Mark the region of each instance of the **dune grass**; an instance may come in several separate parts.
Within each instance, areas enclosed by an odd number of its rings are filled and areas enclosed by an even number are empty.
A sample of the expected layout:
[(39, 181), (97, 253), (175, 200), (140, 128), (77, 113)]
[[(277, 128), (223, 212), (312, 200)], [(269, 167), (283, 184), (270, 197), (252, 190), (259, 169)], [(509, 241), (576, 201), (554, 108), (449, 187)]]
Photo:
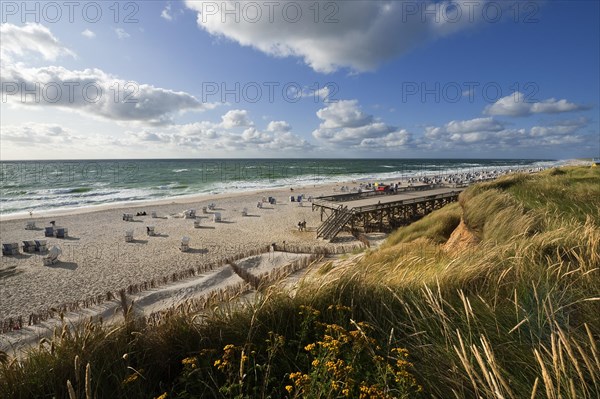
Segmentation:
[[(0, 353), (0, 391), (8, 398), (44, 397), (129, 398), (173, 397), (272, 398), (296, 397), (327, 398), (595, 398), (600, 397), (600, 169), (561, 168), (534, 175), (515, 175), (471, 187), (454, 203), (392, 234), (382, 247), (336, 265), (329, 263), (300, 285), (294, 296), (276, 287), (264, 291), (260, 299), (244, 306), (225, 304), (202, 316), (184, 310), (151, 325), (130, 315), (121, 326), (106, 327), (90, 322), (78, 327), (63, 327), (20, 362)], [(462, 220), (478, 244), (450, 252), (443, 245)]]

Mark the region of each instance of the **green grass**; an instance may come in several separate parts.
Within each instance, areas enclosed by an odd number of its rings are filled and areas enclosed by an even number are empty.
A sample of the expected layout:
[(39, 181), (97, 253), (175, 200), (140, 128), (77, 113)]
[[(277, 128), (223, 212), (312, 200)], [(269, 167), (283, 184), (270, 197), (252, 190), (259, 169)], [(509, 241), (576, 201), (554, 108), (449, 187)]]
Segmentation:
[(392, 247), (399, 243), (405, 243), (413, 241), (420, 238), (429, 239), (436, 243), (444, 243), (460, 222), (462, 211), (459, 204), (455, 203), (444, 207), (444, 208), (432, 214), (430, 214), (406, 227), (397, 230), (390, 235), (386, 241), (384, 248)]
[[(0, 390), (7, 398), (69, 397), (67, 380), (77, 397), (153, 398), (167, 392), (168, 397), (278, 398), (289, 397), (331, 398), (346, 397), (502, 398), (599, 398), (600, 390), (600, 169), (573, 167), (531, 175), (514, 175), (467, 189), (459, 201), (393, 233), (381, 248), (367, 251), (357, 260), (348, 259), (336, 265), (328, 263), (300, 285), (295, 296), (276, 288), (265, 291), (259, 300), (242, 308), (228, 303), (201, 317), (182, 310), (153, 326), (132, 317), (120, 326), (109, 328), (90, 323), (57, 331), (53, 339), (42, 343), (20, 362), (0, 355)], [(443, 246), (462, 219), (478, 243), (452, 252)]]

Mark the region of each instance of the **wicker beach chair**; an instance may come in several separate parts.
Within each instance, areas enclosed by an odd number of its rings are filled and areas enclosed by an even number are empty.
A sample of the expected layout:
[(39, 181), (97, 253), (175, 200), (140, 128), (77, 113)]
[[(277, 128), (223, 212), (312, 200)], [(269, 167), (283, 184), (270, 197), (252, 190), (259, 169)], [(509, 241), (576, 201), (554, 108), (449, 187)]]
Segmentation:
[(186, 236), (183, 236), (181, 240), (180, 250), (183, 252), (185, 252), (189, 251), (189, 246), (190, 238)]
[(46, 266), (52, 265), (58, 262), (58, 257), (62, 254), (62, 250), (57, 246), (53, 246), (48, 252), (48, 256), (44, 257), (43, 260), (43, 265)]
[(56, 238), (67, 238), (68, 236), (68, 229), (63, 227), (56, 227), (55, 230), (55, 234)]
[(222, 221), (221, 214), (220, 212), (215, 212), (213, 215), (213, 222), (218, 223), (216, 222), (220, 222)]
[(36, 245), (35, 241), (29, 240), (25, 241), (23, 241), (23, 247), (22, 245), (23, 251), (23, 252), (28, 253), (34, 253), (36, 249)]
[(36, 228), (35, 221), (28, 221), (26, 224), (25, 229), (28, 230), (35, 230)]
[(155, 226), (147, 226), (147, 235), (150, 236), (155, 236), (156, 234), (155, 230)]
[(2, 246), (2, 254), (5, 256), (9, 256), (18, 255), (19, 253), (19, 247), (18, 243), (3, 243)]
[(54, 237), (54, 227), (52, 226), (47, 226), (49, 227), (45, 227), (45, 237)]
[(134, 238), (133, 235), (134, 231), (132, 230), (127, 230), (125, 233), (125, 242), (132, 242)]
[(47, 241), (45, 240), (34, 240), (35, 244), (35, 251), (43, 254), (47, 252)]
[(198, 219), (194, 220), (194, 228), (199, 228), (201, 227), (200, 223), (201, 225), (201, 219)]
[(244, 217), (248, 216), (248, 212), (247, 208), (243, 208), (242, 212), (241, 213), (243, 217)]
[(195, 219), (196, 217), (196, 210), (194, 209), (191, 209), (184, 211), (184, 218), (189, 219)]

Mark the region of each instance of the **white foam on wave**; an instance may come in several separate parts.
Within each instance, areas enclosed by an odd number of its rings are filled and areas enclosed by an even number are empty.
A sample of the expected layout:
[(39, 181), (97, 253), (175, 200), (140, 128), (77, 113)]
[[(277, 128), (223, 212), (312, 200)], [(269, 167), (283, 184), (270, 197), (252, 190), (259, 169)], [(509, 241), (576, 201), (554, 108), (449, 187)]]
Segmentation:
[[(97, 205), (114, 204), (122, 204), (149, 200), (191, 197), (201, 195), (211, 195), (225, 193), (256, 191), (291, 187), (354, 182), (392, 181), (410, 177), (457, 174), (481, 171), (560, 166), (565, 161), (540, 161), (525, 165), (517, 161), (513, 164), (505, 165), (490, 165), (472, 164), (466, 167), (466, 163), (458, 164), (453, 168), (445, 168), (439, 165), (424, 165), (418, 169), (391, 170), (383, 173), (309, 174), (285, 177), (217, 182), (197, 185), (189, 185), (173, 181), (165, 185), (143, 188), (117, 188), (105, 183), (95, 184), (94, 190), (85, 192), (72, 192), (73, 188), (54, 188), (29, 191), (23, 196), (3, 197), (0, 202), (0, 213), (6, 215), (26, 212), (30, 210), (39, 211), (71, 209), (78, 209)], [(184, 172), (188, 169), (177, 169)], [(339, 170), (344, 168), (330, 168)]]

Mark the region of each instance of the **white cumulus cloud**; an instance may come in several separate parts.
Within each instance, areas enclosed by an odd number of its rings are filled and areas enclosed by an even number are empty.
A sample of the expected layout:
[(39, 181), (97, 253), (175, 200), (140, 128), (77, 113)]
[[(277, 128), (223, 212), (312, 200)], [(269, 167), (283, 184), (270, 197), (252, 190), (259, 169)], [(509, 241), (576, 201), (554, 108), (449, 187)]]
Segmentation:
[[(299, 57), (314, 70), (327, 73), (346, 67), (359, 72), (373, 70), (382, 63), (405, 53), (409, 50), (428, 41), (455, 33), (478, 23), (481, 18), (481, 9), (487, 0), (480, 2), (470, 2), (466, 0), (436, 2), (430, 1), (408, 2), (404, 1), (370, 0), (314, 2), (287, 0), (272, 2), (215, 1), (186, 0), (186, 6), (197, 12), (197, 22), (200, 28), (215, 36), (228, 38), (244, 46), (249, 46), (276, 57)], [(479, 4), (479, 12), (470, 12), (473, 3)]]
[(528, 102), (526, 96), (520, 92), (514, 92), (513, 94), (499, 99), (494, 104), (488, 105), (483, 112), (488, 115), (507, 116), (516, 116), (514, 117), (528, 116), (534, 114), (547, 113), (551, 114), (575, 111), (587, 109), (587, 107), (570, 102), (565, 99), (559, 100), (552, 98), (539, 102)]
[(317, 111), (317, 115), (322, 121), (317, 129), (313, 130), (313, 137), (326, 143), (344, 147), (352, 147), (403, 146), (409, 143), (410, 139), (408, 132), (401, 130), (375, 119), (372, 115), (365, 113), (360, 107), (357, 100), (343, 100), (334, 103), (330, 103), (324, 108)]
[(96, 34), (92, 31), (88, 29), (83, 30), (81, 33), (83, 36), (91, 39), (96, 37)]
[(32, 23), (28, 23), (22, 26), (18, 26), (8, 23), (0, 24), (0, 55), (4, 61), (11, 61), (16, 56), (21, 57), (31, 53), (36, 53), (41, 55), (45, 60), (55, 60), (59, 57), (64, 56), (68, 56), (75, 57), (75, 54), (61, 43), (51, 32), (48, 28), (40, 24)]
[[(17, 67), (13, 65), (2, 65), (1, 72), (3, 79), (2, 96), (8, 103), (19, 106), (44, 107), (58, 107), (112, 120), (138, 122), (151, 125), (171, 123), (173, 115), (188, 110), (201, 110), (212, 109), (217, 105), (203, 103), (188, 93), (174, 91), (132, 81), (125, 81), (98, 69), (72, 70), (55, 66), (36, 68)], [(27, 94), (32, 91), (35, 95)]]
[(162, 11), (160, 16), (164, 19), (168, 21), (172, 21), (173, 19), (173, 17), (171, 13), (171, 7), (172, 7), (170, 2), (168, 2), (165, 7)]
[(131, 36), (125, 29), (121, 28), (115, 28), (114, 30), (116, 34), (119, 39), (125, 39), (130, 37)]

